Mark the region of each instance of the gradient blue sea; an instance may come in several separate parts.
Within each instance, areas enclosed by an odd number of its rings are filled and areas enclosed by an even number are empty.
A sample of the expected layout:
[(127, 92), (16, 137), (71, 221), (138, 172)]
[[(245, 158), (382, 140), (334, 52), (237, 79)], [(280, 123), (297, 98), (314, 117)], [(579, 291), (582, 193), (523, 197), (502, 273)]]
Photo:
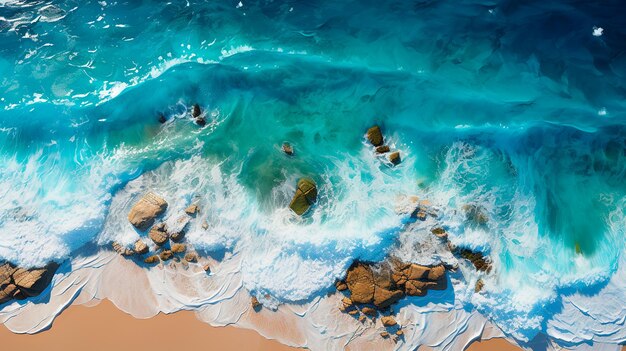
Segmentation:
[[(169, 161), (199, 158), (219, 162), (226, 177), (234, 177), (262, 218), (286, 207), (290, 198), (279, 190), (299, 176), (312, 176), (322, 187), (320, 208), (363, 191), (361, 205), (324, 212), (322, 220), (332, 224), (338, 241), (350, 228), (368, 228), (390, 214), (372, 199), (379, 177), (399, 190), (413, 192), (458, 211), (467, 203), (482, 207), (489, 217), (487, 229), (450, 225), (451, 241), (492, 256), (503, 292), (511, 281), (522, 281), (538, 291), (593, 291), (617, 270), (626, 245), (626, 22), (624, 1), (263, 1), (0, 1), (0, 258), (35, 267), (49, 260), (62, 261), (87, 244), (98, 242), (113, 196), (129, 182)], [(402, 152), (403, 163), (396, 167), (364, 160), (371, 156), (363, 134), (371, 125), (379, 124), (394, 147)], [(341, 267), (355, 259), (380, 260), (394, 241), (391, 228), (375, 248), (342, 250)], [(195, 102), (205, 110), (208, 126), (199, 128), (186, 111)], [(297, 157), (287, 158), (279, 149), (283, 141), (293, 143)], [(485, 313), (506, 323), (504, 312), (485, 308)], [(543, 324), (513, 325), (516, 329), (542, 330)], [(325, 251), (305, 254), (324, 263)], [(195, 172), (201, 178), (212, 170), (200, 166)], [(158, 122), (159, 113), (167, 118), (165, 125)], [(506, 304), (507, 292), (498, 301)], [(347, 224), (364, 222), (362, 227)]]

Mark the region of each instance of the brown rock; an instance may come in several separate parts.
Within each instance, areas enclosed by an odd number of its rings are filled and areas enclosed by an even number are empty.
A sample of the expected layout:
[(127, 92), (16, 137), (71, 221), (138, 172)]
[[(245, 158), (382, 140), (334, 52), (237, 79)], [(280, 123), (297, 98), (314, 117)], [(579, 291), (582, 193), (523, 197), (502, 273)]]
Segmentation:
[(468, 249), (454, 249), (455, 253), (459, 255), (463, 258), (469, 260), (474, 266), (477, 270), (482, 271), (489, 273), (492, 268), (491, 264), (488, 259), (484, 257), (482, 253), (473, 251)]
[(170, 236), (170, 239), (174, 242), (179, 242), (183, 240), (185, 235), (185, 231), (183, 230), (172, 233)]
[(395, 326), (397, 323), (393, 317), (391, 316), (383, 316), (382, 318), (381, 316), (381, 321), (383, 325), (383, 326), (388, 327)]
[(184, 257), (185, 261), (193, 263), (197, 262), (198, 258), (198, 257), (197, 253), (193, 252), (189, 253), (187, 253)]
[(253, 308), (253, 309), (257, 310), (261, 308), (262, 306), (262, 305), (254, 295), (252, 298), (251, 296), (251, 304)]
[(167, 232), (167, 228), (164, 222), (156, 225), (150, 230), (149, 235), (150, 239), (157, 245), (160, 246), (164, 245), (167, 241), (169, 237)]
[(337, 281), (335, 284), (337, 290), (340, 291), (344, 291), (348, 289), (348, 287), (346, 283), (342, 281)]
[(475, 285), (475, 290), (474, 288), (475, 293), (476, 293), (480, 292), (483, 288), (484, 287), (484, 283), (482, 279), (478, 279), (478, 280)]
[[(38, 295), (45, 290), (50, 283), (59, 265), (55, 263), (51, 263), (42, 268), (32, 269), (28, 270), (20, 268), (14, 271), (11, 278), (16, 289), (12, 292), (13, 297), (21, 298), (37, 296)], [(7, 291), (13, 289), (10, 285), (4, 290)]]
[(199, 208), (197, 204), (192, 204), (186, 208), (185, 211), (188, 215), (195, 215), (199, 212)]
[(362, 313), (369, 316), (374, 316), (378, 313), (377, 312), (374, 308), (368, 307), (363, 307), (361, 310)]
[(386, 153), (390, 151), (390, 150), (389, 146), (385, 145), (381, 145), (381, 146), (376, 147), (376, 152), (379, 153)]
[(209, 226), (207, 222), (205, 221), (207, 220), (203, 221), (202, 225), (202, 229), (207, 230)]
[(370, 267), (364, 264), (359, 263), (351, 267), (348, 271), (346, 282), (351, 293), (351, 300), (355, 303), (371, 303), (374, 299), (374, 280), (372, 271)]
[(286, 142), (282, 144), (282, 149), (284, 153), (291, 156), (294, 154), (294, 150), (291, 144), (287, 142)]
[(209, 264), (205, 264), (203, 267), (203, 270), (206, 272), (210, 272), (210, 266)]
[(342, 300), (343, 307), (347, 309), (348, 308), (353, 306), (353, 303), (351, 299), (347, 297), (344, 297)]
[(354, 315), (352, 316), (359, 314), (359, 311), (356, 309), (352, 309), (347, 312), (350, 315)]
[(367, 138), (372, 145), (377, 146), (381, 146), (383, 143), (383, 138), (381, 130), (379, 126), (374, 126), (367, 130)]
[(366, 320), (366, 316), (362, 315), (360, 316), (359, 316), (358, 320), (359, 322), (364, 323)]
[(171, 251), (174, 253), (182, 253), (186, 251), (186, 245), (182, 244), (175, 244), (171, 245)]
[(159, 256), (162, 261), (166, 261), (171, 259), (172, 257), (173, 259), (173, 255), (172, 251), (168, 250), (163, 250), (159, 255)]
[(402, 331), (404, 330), (400, 329), (396, 331), (396, 335), (401, 336), (405, 333)]
[(148, 246), (140, 239), (136, 241), (134, 245), (134, 251), (138, 254), (146, 254), (148, 251)]
[(155, 264), (159, 262), (160, 260), (158, 256), (157, 255), (153, 255), (144, 259), (144, 263), (151, 264)]
[(400, 163), (401, 162), (400, 153), (398, 151), (391, 153), (389, 156), (389, 160), (392, 164), (396, 165)]
[(443, 239), (446, 239), (448, 235), (445, 230), (441, 227), (436, 227), (430, 230), (436, 236)]
[(386, 338), (384, 339), (389, 338), (390, 334), (388, 332), (384, 331), (380, 333), (381, 337)]
[(127, 248), (116, 242), (113, 242), (112, 245), (113, 249), (118, 253), (123, 256), (131, 256), (134, 252)]
[(400, 290), (393, 290), (393, 291), (377, 287), (375, 290), (374, 299), (374, 305), (379, 308), (385, 308), (395, 303), (403, 297), (404, 292)]
[(305, 213), (316, 201), (317, 197), (317, 190), (315, 182), (309, 178), (303, 178), (298, 181), (296, 192), (289, 206), (297, 215), (301, 215)]
[(168, 204), (163, 198), (151, 192), (149, 192), (138, 201), (131, 209), (128, 215), (128, 218), (131, 224), (141, 231), (147, 230), (154, 222), (156, 218), (162, 214), (167, 208)]

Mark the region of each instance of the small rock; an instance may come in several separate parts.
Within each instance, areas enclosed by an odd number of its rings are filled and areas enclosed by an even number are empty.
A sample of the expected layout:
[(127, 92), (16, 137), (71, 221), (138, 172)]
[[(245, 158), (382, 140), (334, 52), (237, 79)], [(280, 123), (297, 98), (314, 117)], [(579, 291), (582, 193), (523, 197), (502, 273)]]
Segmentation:
[(172, 251), (168, 250), (163, 250), (160, 254), (159, 256), (162, 261), (166, 261), (174, 257)]
[(151, 228), (149, 235), (150, 239), (157, 245), (160, 246), (164, 245), (167, 242), (168, 238), (167, 227), (164, 223), (160, 223)]
[(350, 298), (346, 297), (345, 296), (342, 300), (343, 307), (347, 309), (348, 308), (353, 306), (353, 304)]
[(425, 211), (421, 211), (421, 210), (417, 212), (416, 217), (418, 219), (421, 221), (425, 221), (427, 217), (427, 213)]
[(131, 256), (134, 252), (127, 248), (116, 242), (113, 242), (112, 245), (113, 249), (119, 254), (123, 256)]
[(175, 244), (171, 245), (171, 251), (174, 253), (182, 253), (186, 251), (186, 245), (184, 244)]
[(198, 104), (194, 104), (192, 107), (191, 113), (192, 117), (196, 118), (200, 116), (202, 112), (200, 106)]
[(430, 230), (436, 236), (440, 238), (445, 239), (449, 236), (448, 235), (445, 230), (441, 227), (436, 227)]
[(404, 330), (400, 329), (396, 331), (396, 335), (401, 336), (405, 333), (402, 331)]
[(314, 181), (308, 178), (303, 178), (298, 181), (296, 192), (289, 206), (297, 215), (301, 215), (305, 213), (316, 201), (317, 197), (317, 190), (316, 185)]
[(362, 313), (369, 316), (374, 316), (378, 313), (377, 312), (374, 308), (368, 307), (363, 307), (361, 310)]
[(382, 318), (381, 316), (381, 321), (384, 326), (387, 327), (395, 326), (397, 323), (393, 317), (391, 316), (383, 316)]
[(251, 299), (251, 304), (254, 310), (257, 311), (262, 307), (262, 305), (255, 296), (252, 296)]
[(284, 153), (291, 156), (294, 154), (294, 150), (291, 144), (287, 142), (286, 142), (282, 144), (282, 149)]
[(389, 160), (392, 164), (396, 165), (400, 163), (401, 162), (400, 153), (398, 151), (391, 153), (389, 156)]
[(356, 315), (360, 312), (358, 310), (354, 309), (351, 310), (347, 312), (350, 315)]
[(376, 152), (379, 153), (386, 153), (390, 151), (390, 150), (389, 146), (385, 145), (381, 145), (381, 146), (376, 147)]
[(359, 322), (364, 323), (366, 320), (366, 316), (362, 315), (358, 318)]
[(198, 258), (198, 257), (197, 253), (191, 252), (189, 253), (187, 253), (184, 257), (185, 261), (193, 263), (197, 262)]
[(158, 116), (159, 116), (158, 119), (159, 123), (163, 124), (163, 122), (164, 124), (167, 120), (164, 114), (163, 113), (159, 113)]
[(157, 255), (153, 255), (144, 259), (144, 263), (151, 264), (155, 264), (159, 262), (160, 260), (158, 256)]
[(185, 233), (183, 230), (172, 233), (170, 236), (170, 239), (174, 242), (178, 242), (182, 241), (185, 235)]
[(348, 287), (346, 283), (342, 281), (337, 281), (335, 284), (337, 290), (339, 291), (343, 291), (348, 289)]
[(195, 215), (199, 212), (199, 208), (197, 204), (192, 204), (186, 208), (185, 211), (188, 215)]
[(203, 267), (203, 270), (206, 272), (210, 272), (210, 266), (209, 264), (205, 264)]
[(477, 293), (481, 291), (484, 286), (484, 283), (482, 279), (478, 279), (478, 280), (475, 285), (475, 290), (474, 288), (475, 293)]
[(164, 199), (151, 192), (141, 198), (131, 209), (128, 215), (129, 220), (133, 226), (142, 231), (146, 230), (154, 223), (155, 219), (163, 213), (167, 208), (168, 204)]
[(204, 117), (198, 117), (195, 119), (195, 123), (200, 126), (204, 126), (206, 125), (206, 121)]
[(377, 146), (381, 146), (383, 143), (383, 138), (381, 130), (379, 126), (374, 126), (367, 130), (367, 138), (372, 145)]
[(387, 332), (385, 331), (380, 333), (381, 337), (385, 338), (385, 339), (389, 337), (391, 335)]
[(136, 241), (134, 245), (134, 251), (138, 254), (144, 254), (148, 252), (148, 246), (140, 239)]
[(209, 226), (206, 220), (204, 221), (203, 222), (201, 227), (203, 228), (201, 229), (207, 230)]

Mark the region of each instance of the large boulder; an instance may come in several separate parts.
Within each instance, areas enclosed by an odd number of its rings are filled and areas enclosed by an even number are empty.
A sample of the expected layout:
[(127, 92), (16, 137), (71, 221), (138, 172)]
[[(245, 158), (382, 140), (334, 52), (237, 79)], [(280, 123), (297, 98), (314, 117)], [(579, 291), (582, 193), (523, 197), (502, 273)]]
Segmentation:
[(296, 214), (301, 215), (305, 213), (317, 200), (317, 190), (315, 182), (309, 178), (303, 178), (298, 181), (296, 192), (289, 206)]
[(157, 217), (161, 215), (167, 208), (168, 204), (163, 198), (151, 192), (141, 198), (131, 209), (128, 215), (128, 219), (133, 226), (142, 231), (146, 230), (153, 224)]
[(368, 129), (366, 134), (367, 138), (371, 144), (377, 147), (383, 145), (383, 138), (382, 133), (380, 127), (376, 125)]
[(373, 302), (375, 289), (373, 273), (370, 266), (360, 263), (353, 266), (349, 269), (346, 280), (346, 283), (351, 293), (351, 300), (355, 303), (365, 304)]
[(19, 268), (9, 263), (0, 264), (0, 304), (15, 299), (21, 299), (38, 295), (46, 289), (50, 283), (58, 267), (57, 263), (51, 263), (42, 268), (28, 269)]

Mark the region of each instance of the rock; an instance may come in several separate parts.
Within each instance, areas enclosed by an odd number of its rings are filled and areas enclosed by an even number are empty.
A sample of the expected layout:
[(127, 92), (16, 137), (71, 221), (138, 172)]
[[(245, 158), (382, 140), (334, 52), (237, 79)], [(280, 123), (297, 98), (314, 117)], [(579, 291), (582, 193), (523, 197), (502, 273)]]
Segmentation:
[(378, 313), (377, 312), (374, 308), (368, 307), (363, 307), (361, 310), (362, 313), (369, 316), (374, 316)]
[(353, 306), (352, 300), (350, 298), (346, 297), (345, 296), (342, 300), (342, 302), (344, 309), (348, 309), (348, 308)]
[(194, 104), (192, 107), (191, 113), (192, 117), (196, 118), (200, 116), (202, 112), (200, 106), (198, 104)]
[(257, 311), (262, 307), (262, 305), (254, 295), (252, 298), (251, 296), (251, 304), (254, 310)]
[(206, 272), (210, 272), (210, 268), (209, 264), (205, 264), (203, 267), (203, 270)]
[(382, 288), (376, 287), (375, 291), (373, 304), (377, 307), (382, 309), (392, 305), (398, 301), (404, 296), (404, 292), (400, 290), (389, 290)]
[(127, 248), (116, 242), (113, 242), (112, 245), (113, 249), (119, 254), (123, 256), (130, 256), (135, 253), (131, 250)]
[(28, 269), (19, 268), (9, 263), (0, 264), (0, 304), (4, 303), (13, 299), (24, 299), (30, 297), (36, 296), (43, 292), (49, 285), (58, 267), (57, 263), (51, 263), (42, 268)]
[(198, 117), (195, 119), (195, 123), (200, 126), (205, 126), (206, 124), (206, 119), (203, 117)]
[(426, 295), (428, 289), (439, 290), (444, 290), (447, 286), (447, 282), (445, 274), (445, 267), (442, 265), (431, 267), (423, 266), (415, 264), (407, 264), (405, 265), (400, 265), (393, 274), (392, 278), (397, 286), (404, 288), (404, 292), (410, 296), (422, 296)]
[(484, 226), (488, 222), (488, 218), (484, 208), (480, 206), (473, 204), (466, 204), (462, 208), (466, 215), (466, 220), (476, 225), (480, 226)]
[(482, 279), (478, 279), (477, 283), (476, 281), (474, 292), (477, 293), (481, 291), (484, 286), (484, 283)]
[(201, 229), (207, 230), (209, 226), (206, 220), (204, 221), (203, 222), (201, 227), (203, 228)]
[(359, 303), (364, 304), (373, 302), (374, 296), (374, 290), (375, 290), (373, 274), (371, 268), (364, 264), (360, 263), (352, 266), (348, 271), (346, 283), (351, 293), (351, 300), (355, 303)]
[(134, 251), (138, 254), (146, 254), (148, 251), (148, 246), (140, 239), (136, 241), (134, 245)]
[(421, 211), (421, 210), (416, 213), (416, 218), (421, 221), (425, 221), (427, 217), (427, 213), (425, 211)]
[(385, 331), (380, 333), (381, 337), (386, 338), (387, 338), (391, 335), (387, 332)]
[(151, 264), (155, 264), (159, 262), (160, 260), (158, 256), (157, 255), (153, 255), (144, 259), (144, 263)]
[(404, 334), (404, 333), (402, 329), (399, 329), (396, 331), (396, 335), (401, 336)]
[(349, 310), (347, 313), (350, 315), (358, 315), (359, 313), (360, 312), (356, 309), (351, 309), (353, 310)]
[(366, 134), (369, 141), (372, 145), (377, 146), (381, 146), (383, 143), (383, 138), (381, 130), (379, 126), (374, 126), (369, 129), (368, 129)]
[(385, 145), (380, 146), (376, 147), (376, 152), (379, 153), (386, 153), (390, 151), (390, 150), (389, 146)]
[(359, 322), (364, 323), (366, 320), (366, 316), (362, 315), (358, 318), (358, 320)]
[(438, 237), (438, 238), (445, 239), (449, 236), (448, 235), (445, 230), (441, 227), (436, 227), (432, 229), (431, 230), (431, 231), (434, 235)]
[(291, 144), (287, 142), (284, 142), (282, 145), (282, 149), (284, 153), (291, 156), (294, 154), (294, 150)]
[(382, 318), (381, 316), (381, 321), (383, 325), (383, 326), (388, 327), (395, 326), (397, 323), (393, 317), (391, 316), (383, 316)]
[(158, 115), (158, 119), (159, 123), (163, 124), (163, 122), (164, 124), (167, 120), (164, 114), (163, 113), (159, 113)]
[(197, 262), (198, 258), (198, 257), (197, 253), (191, 252), (192, 253), (187, 253), (184, 257), (185, 261), (192, 263), (193, 263)]
[(128, 215), (128, 218), (131, 224), (141, 231), (145, 231), (154, 223), (155, 219), (163, 213), (167, 208), (168, 204), (163, 198), (151, 192), (149, 192), (138, 201), (131, 209)]
[(199, 214), (199, 208), (197, 204), (191, 204), (185, 209), (185, 213), (192, 216), (197, 214), (198, 212)]
[(342, 281), (337, 281), (335, 284), (336, 289), (339, 291), (344, 291), (348, 289), (348, 287), (346, 283)]
[(171, 259), (172, 257), (173, 259), (173, 255), (172, 251), (168, 250), (163, 250), (159, 255), (159, 256), (162, 261), (166, 261)]
[(150, 239), (157, 245), (160, 246), (164, 245), (167, 241), (169, 237), (167, 231), (167, 227), (164, 222), (156, 225), (150, 230), (149, 235)]
[(175, 244), (171, 245), (171, 251), (174, 253), (182, 253), (186, 251), (186, 245), (184, 244)]
[(390, 154), (389, 155), (389, 160), (392, 164), (396, 165), (400, 163), (401, 162), (400, 153), (397, 151)]
[(454, 250), (456, 254), (461, 256), (461, 257), (470, 261), (474, 266), (477, 270), (482, 271), (489, 273), (492, 268), (491, 264), (488, 259), (484, 257), (482, 253), (473, 251), (469, 249), (461, 249), (455, 248)]
[(307, 178), (303, 178), (298, 181), (296, 192), (289, 206), (297, 215), (301, 215), (305, 213), (316, 201), (317, 197), (317, 190), (316, 185), (313, 180)]

